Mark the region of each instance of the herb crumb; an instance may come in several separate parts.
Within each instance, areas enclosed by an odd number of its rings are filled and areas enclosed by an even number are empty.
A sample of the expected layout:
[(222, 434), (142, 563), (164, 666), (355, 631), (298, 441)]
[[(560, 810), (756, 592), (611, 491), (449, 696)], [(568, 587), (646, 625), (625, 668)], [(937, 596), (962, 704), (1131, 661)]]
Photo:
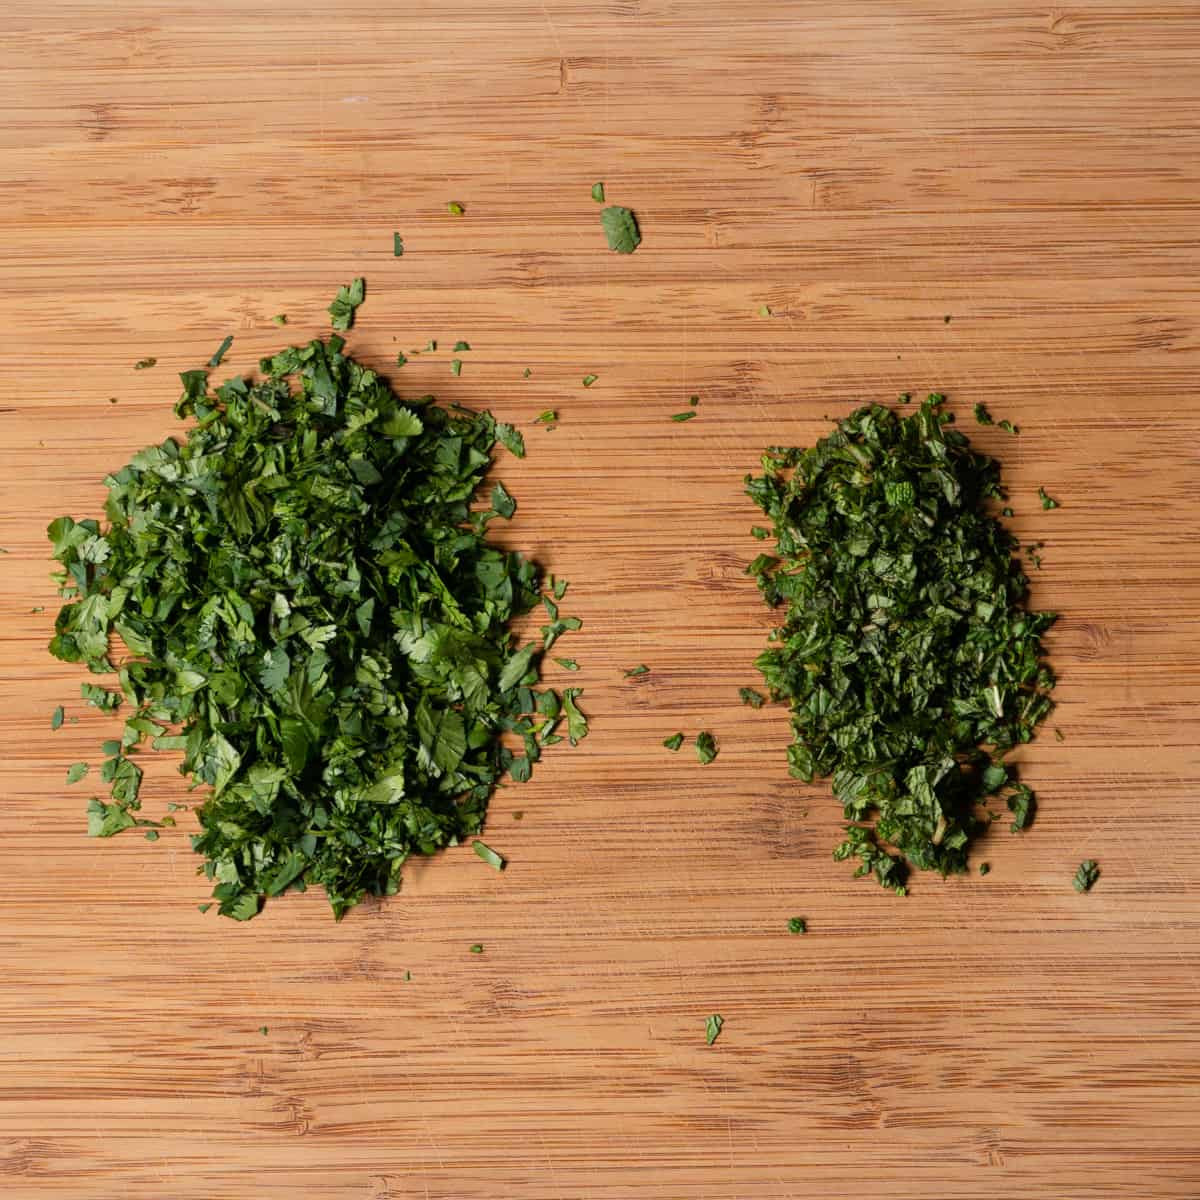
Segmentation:
[(724, 1020), (722, 1016), (718, 1014), (713, 1014), (707, 1018), (705, 1028), (706, 1040), (706, 1044), (710, 1046), (714, 1043), (723, 1028)]
[(1072, 881), (1072, 886), (1077, 893), (1089, 892), (1099, 878), (1100, 872), (1097, 862), (1089, 859), (1080, 863)]

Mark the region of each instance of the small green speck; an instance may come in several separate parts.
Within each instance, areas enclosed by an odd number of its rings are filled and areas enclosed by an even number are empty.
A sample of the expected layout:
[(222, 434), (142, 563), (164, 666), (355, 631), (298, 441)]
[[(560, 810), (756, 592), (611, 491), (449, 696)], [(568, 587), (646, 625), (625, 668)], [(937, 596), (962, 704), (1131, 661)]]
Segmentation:
[(475, 954), (482, 954), (484, 949), (483, 944), (477, 943), (470, 946), (470, 953)]
[(807, 932), (806, 919), (799, 917), (793, 917), (788, 920), (788, 931), (792, 934), (803, 934)]
[(159, 840), (159, 834), (157, 830), (150, 829), (145, 832), (144, 835), (145, 840), (152, 842)]
[(594, 374), (588, 374), (583, 377), (582, 381), (584, 388), (589, 388), (597, 381), (598, 376)]
[(446, 206), (448, 211), (451, 215), (460, 216), (465, 214), (465, 206), (461, 203), (457, 201), (449, 201)]

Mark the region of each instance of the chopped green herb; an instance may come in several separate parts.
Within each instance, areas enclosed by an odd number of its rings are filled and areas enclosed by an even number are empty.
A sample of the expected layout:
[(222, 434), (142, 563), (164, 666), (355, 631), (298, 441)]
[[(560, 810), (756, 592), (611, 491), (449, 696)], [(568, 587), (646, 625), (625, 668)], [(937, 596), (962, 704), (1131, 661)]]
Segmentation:
[(739, 697), (743, 703), (754, 709), (758, 709), (762, 708), (765, 702), (766, 698), (756, 690), (748, 687), (741, 687), (739, 690)]
[(53, 711), (50, 723), (51, 731), (56, 731), (62, 726), (64, 718), (64, 708), (60, 705)]
[(769, 605), (783, 609), (783, 621), (756, 662), (771, 693), (789, 701), (795, 738), (788, 755), (791, 774), (805, 781), (830, 776), (848, 827), (834, 858), (858, 860), (857, 871), (902, 894), (909, 868), (947, 873), (965, 871), (970, 840), (987, 825), (976, 810), (988, 796), (1009, 787), (1014, 830), (1028, 826), (1036, 806), (1032, 791), (991, 762), (986, 746), (1000, 759), (1014, 746), (1029, 741), (1052, 707), (1053, 675), (1041, 663), (1041, 636), (1055, 616), (1025, 606), (1027, 581), (1012, 554), (1016, 541), (987, 510), (987, 502), (1002, 495), (998, 462), (971, 450), (967, 436), (948, 426), (937, 392), (907, 416), (878, 404), (856, 410), (811, 449), (771, 449), (763, 456), (764, 476), (747, 478), (747, 492), (775, 523), (776, 553), (757, 556), (749, 568)]
[(1043, 487), (1039, 487), (1038, 493), (1043, 509), (1050, 510), (1060, 507), (1060, 503), (1047, 494)]
[(984, 403), (978, 401), (974, 406), (974, 414), (976, 422), (980, 425), (987, 426), (994, 424), (994, 419)]
[(531, 377), (532, 373), (531, 368), (526, 367), (523, 371), (523, 378), (527, 378)]
[(565, 688), (561, 694), (562, 710), (567, 719), (568, 737), (570, 743), (573, 747), (588, 734), (588, 724), (586, 716), (576, 705), (576, 697), (582, 694), (583, 688)]
[(525, 458), (526, 450), (523, 434), (513, 426), (502, 422), (497, 422), (495, 427), (497, 439), (516, 457)]
[(697, 395), (691, 395), (689, 398), (689, 404), (693, 406), (693, 407), (698, 405), (700, 401), (700, 397)]
[(506, 865), (506, 860), (483, 842), (479, 840), (473, 840), (473, 850), (479, 858), (498, 871), (503, 871)]
[(651, 668), (644, 664), (639, 664), (633, 668), (624, 670), (623, 673), (626, 678), (642, 676), (648, 674)]
[(681, 747), (684, 741), (684, 735), (681, 731), (663, 740), (662, 744), (667, 748), (673, 752), (678, 751)]
[(220, 345), (208, 361), (209, 368), (217, 368), (227, 353), (234, 340), (233, 335), (227, 335)]
[[(286, 349), (264, 361), (262, 382), (233, 377), (210, 395), (205, 371), (184, 372), (178, 416), (199, 418), (184, 436), (143, 450), (108, 479), (107, 523), (59, 517), (48, 531), (70, 598), (57, 617), (52, 654), (116, 676), (120, 692), (88, 683), (83, 694), (103, 708), (130, 701), (123, 737), (107, 744), (101, 776), (113, 800), (88, 804), (88, 833), (103, 838), (136, 825), (142, 771), (130, 754), (141, 747), (183, 750), (182, 771), (205, 792), (194, 842), (222, 915), (251, 920), (270, 896), (320, 885), (339, 918), (365, 895), (396, 893), (404, 861), (480, 834), (490, 796), (504, 774), (529, 770), (537, 755), (517, 758), (500, 740), (507, 729), (525, 733), (542, 664), (540, 646), (514, 647), (508, 622), (533, 607), (543, 586), (536, 564), (487, 540), (485, 513), (472, 520), (469, 504), (489, 470), (500, 430), (490, 414), (438, 407), (430, 396), (402, 404), (381, 376), (343, 355), (343, 338), (331, 337)], [(514, 498), (497, 482), (491, 492), (495, 513), (516, 511)], [(583, 714), (563, 698), (573, 742), (587, 730)], [(130, 656), (109, 660), (113, 633)], [(79, 762), (67, 774), (76, 783), (89, 769)]]
[(142, 370), (151, 368), (155, 366), (157, 362), (157, 358), (153, 357), (147, 357), (137, 361), (134, 365), (134, 370)]
[(1072, 881), (1072, 885), (1075, 891), (1079, 893), (1090, 891), (1099, 877), (1100, 873), (1099, 867), (1095, 860), (1084, 860), (1079, 866)]
[(582, 382), (584, 387), (587, 388), (591, 387), (597, 380), (598, 376), (594, 374), (588, 374), (583, 377)]
[(262, 1035), (266, 1036), (269, 1031), (268, 1026), (263, 1026), (259, 1027), (259, 1031)]
[(1058, 742), (1065, 742), (1065, 736), (1059, 728), (1055, 728), (1054, 733), (1055, 737)]
[(553, 574), (550, 577), (550, 586), (555, 599), (560, 600), (564, 597), (569, 586), (569, 581), (565, 580), (556, 580)]
[(682, 412), (670, 415), (670, 420), (674, 422), (683, 422), (691, 420), (698, 414), (693, 410), (687, 410)]
[(591, 189), (591, 198), (598, 203), (604, 203), (605, 199), (605, 191), (603, 182), (596, 182)]
[(286, 326), (288, 318), (285, 314), (277, 314), (271, 318), (274, 324), (278, 326)]
[(41, 613), (45, 611), (45, 606), (35, 606), (30, 609), (30, 614), (36, 614)]
[(455, 201), (447, 202), (447, 210), (451, 215), (460, 216), (465, 213), (465, 207), (462, 203)]
[(1015, 436), (1019, 435), (1020, 428), (1006, 419), (998, 422), (998, 427), (1011, 435)]
[(462, 361), (458, 359), (453, 359), (450, 364), (452, 373), (455, 376), (460, 376), (462, 369)]
[(209, 909), (213, 907), (213, 902), (205, 902), (197, 905), (197, 908), (200, 913), (206, 913)]
[(985, 861), (979, 864), (978, 872), (981, 877), (988, 875), (991, 869), (989, 863)]
[(1011, 518), (1014, 516), (1014, 512), (1012, 508), (1008, 506), (1004, 506), (1001, 511), (1001, 515), (1007, 518)]
[(145, 831), (144, 836), (145, 840), (153, 842), (159, 840), (159, 833), (153, 829)]
[(353, 327), (355, 311), (363, 302), (365, 297), (365, 280), (360, 277), (354, 279), (350, 285), (340, 287), (336, 296), (329, 306), (332, 329), (339, 331), (345, 331)]
[(398, 367), (406, 365), (409, 360), (403, 351), (399, 351), (397, 354), (397, 360), (396, 364)]
[(721, 1031), (724, 1023), (723, 1017), (718, 1014), (713, 1014), (707, 1018), (705, 1027), (706, 1033), (706, 1044), (710, 1046), (714, 1043)]
[(394, 232), (393, 239), (393, 251), (394, 257), (398, 257), (403, 256), (404, 252), (403, 240), (400, 232)]
[(703, 765), (711, 763), (718, 755), (719, 751), (713, 735), (707, 731), (702, 731), (697, 734), (695, 744), (698, 761)]
[(772, 316), (772, 310), (768, 305), (764, 304), (759, 307), (758, 315), (763, 318), (768, 318)]
[(438, 347), (438, 343), (436, 339), (430, 339), (427, 343), (423, 350), (418, 352), (432, 352), (436, 351)]
[(540, 424), (549, 425), (558, 420), (558, 413), (554, 410), (545, 410), (535, 419), (535, 423)]
[(563, 658), (555, 658), (554, 661), (568, 671), (575, 672), (581, 669), (575, 659)]
[(517, 509), (517, 503), (500, 481), (494, 485), (491, 497), (491, 503), (492, 509), (496, 514), (505, 519), (511, 519)]
[(898, 398), (898, 402), (904, 406), (912, 402), (912, 396), (911, 392), (903, 392)]
[(517, 810), (512, 813), (513, 819), (519, 821), (523, 819), (524, 814), (524, 810)]
[(788, 931), (792, 934), (803, 934), (807, 932), (806, 919), (799, 917), (794, 917), (789, 919), (788, 924)]
[(412, 978), (411, 970), (406, 970), (402, 979), (406, 982), (410, 982)]
[(89, 768), (89, 764), (85, 762), (77, 762), (70, 765), (66, 774), (66, 784), (73, 784), (81, 780), (88, 774)]
[(456, 352), (461, 352), (470, 351), (471, 349), (470, 345), (465, 341), (461, 340), (455, 343), (454, 350)]
[(640, 243), (641, 239), (638, 224), (634, 214), (628, 209), (617, 205), (602, 209), (601, 220), (610, 250), (625, 254), (632, 253)]
[(484, 948), (482, 944), (477, 943), (470, 946), (470, 953), (475, 954), (481, 954), (484, 952)]

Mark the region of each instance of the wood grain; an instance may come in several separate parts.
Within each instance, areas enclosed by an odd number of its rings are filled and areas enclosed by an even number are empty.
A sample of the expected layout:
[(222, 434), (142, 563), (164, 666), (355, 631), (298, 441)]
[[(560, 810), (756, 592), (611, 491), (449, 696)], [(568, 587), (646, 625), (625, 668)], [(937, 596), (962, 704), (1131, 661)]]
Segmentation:
[[(0, 443), (0, 674), (5, 752), (0, 758), (0, 1194), (13, 1200), (408, 1200), (703, 1200), (1192, 1197), (1200, 1194), (1200, 917), (1196, 881), (1200, 670), (1199, 293), (1200, 13), (1194, 4), (821, 3), (786, 0), (489, 0), (256, 4), (7, 0), (0, 44)], [(75, 701), (80, 674), (43, 653), (54, 602), (43, 530), (50, 516), (97, 512), (103, 474), (173, 428), (174, 377), (236, 334), (227, 367), (247, 371), (282, 339), (269, 317), (286, 311), (293, 339), (321, 330), (332, 291), (357, 273), (369, 280), (352, 349), (379, 368), (431, 337), (472, 342), (459, 379), (440, 350), (397, 372), (398, 388), (484, 406), (525, 428), (531, 454), (501, 467), (521, 506), (508, 536), (568, 579), (591, 736), (494, 800), (487, 836), (512, 862), (500, 877), (462, 848), (409, 870), (403, 895), (333, 923), (319, 894), (284, 899), (245, 928), (196, 913), (205, 893), (182, 827), (156, 843), (83, 837), (85, 787), (64, 787), (66, 764), (97, 755), (113, 723)], [(771, 622), (743, 568), (756, 549), (740, 480), (766, 444), (806, 444), (853, 404), (936, 387), (1019, 422), (1020, 439), (985, 429), (979, 442), (1004, 454), (1021, 536), (1047, 542), (1034, 600), (1064, 613), (1052, 639), (1064, 743), (1046, 737), (1020, 754), (1043, 806), (1028, 834), (987, 838), (988, 878), (921, 879), (901, 903), (829, 861), (839, 817), (826, 789), (787, 778), (785, 713), (751, 713), (736, 701)], [(589, 187), (639, 212), (645, 243), (629, 258), (606, 252)], [(711, 728), (723, 750), (711, 767), (661, 749), (662, 736)], [(184, 796), (166, 758), (148, 770), (147, 811)], [(1087, 897), (1069, 887), (1084, 856), (1104, 871)], [(669, 423), (692, 392), (702, 396), (696, 421)], [(711, 1049), (702, 1036), (710, 1012), (727, 1023)], [(1053, 514), (1037, 507), (1038, 484), (1064, 500)], [(530, 424), (545, 407), (562, 413), (552, 433)], [(57, 702), (79, 721), (48, 731)]]

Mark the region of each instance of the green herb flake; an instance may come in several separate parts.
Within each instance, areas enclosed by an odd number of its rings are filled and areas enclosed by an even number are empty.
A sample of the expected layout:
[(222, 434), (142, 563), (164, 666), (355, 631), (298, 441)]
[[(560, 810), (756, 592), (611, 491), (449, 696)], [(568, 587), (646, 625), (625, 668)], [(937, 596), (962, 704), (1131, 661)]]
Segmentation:
[(1055, 727), (1054, 734), (1056, 741), (1060, 742), (1064, 742), (1066, 740), (1064, 735), (1061, 729)]
[(635, 216), (630, 209), (618, 206), (610, 206), (601, 211), (601, 220), (610, 250), (618, 253), (631, 254), (641, 242), (640, 230)]
[(465, 211), (465, 207), (461, 202), (455, 201), (449, 201), (446, 206), (447, 210), (451, 215), (458, 216), (464, 215)]
[(741, 702), (754, 709), (761, 709), (765, 703), (766, 699), (762, 694), (753, 688), (745, 687), (741, 687), (738, 692)]
[(989, 426), (995, 424), (994, 419), (984, 403), (980, 402), (974, 404), (974, 416), (977, 423), (982, 426)]
[(53, 711), (50, 722), (50, 727), (52, 731), (56, 731), (62, 726), (64, 718), (64, 708), (60, 705)]
[(572, 672), (576, 672), (580, 670), (579, 665), (576, 660), (568, 658), (555, 658), (554, 661), (565, 669)]
[(45, 606), (35, 606), (30, 609), (30, 614), (36, 614), (41, 613), (45, 611)]
[(1008, 506), (1004, 506), (1001, 511), (1001, 515), (1007, 518), (1011, 518), (1014, 516), (1014, 512), (1012, 508)]
[(402, 236), (399, 232), (394, 232), (393, 237), (393, 253), (394, 257), (401, 257), (404, 253), (404, 248)]
[(157, 830), (149, 829), (144, 834), (145, 840), (153, 842), (159, 840), (160, 835)]
[(603, 182), (595, 182), (591, 189), (591, 197), (595, 202), (603, 204), (605, 200), (605, 190)]
[(353, 326), (356, 309), (362, 304), (365, 298), (365, 280), (359, 276), (353, 280), (351, 284), (340, 287), (335, 298), (330, 304), (328, 310), (330, 314), (332, 329), (339, 331), (347, 331)]
[(456, 342), (453, 348), (455, 352), (463, 352), (470, 351), (471, 347), (468, 342), (461, 340)]
[(689, 398), (689, 404), (694, 407), (698, 405), (700, 401), (700, 397), (697, 395), (691, 395)]
[(662, 745), (673, 752), (679, 751), (684, 741), (684, 733), (678, 732), (663, 740)]
[(693, 410), (687, 410), (682, 412), (670, 415), (671, 422), (685, 422), (691, 420), (698, 414)]
[(397, 354), (396, 366), (401, 367), (407, 364), (410, 361), (403, 351), (399, 351)]
[(526, 454), (526, 448), (523, 436), (520, 431), (510, 424), (497, 422), (495, 426), (497, 439), (503, 444), (508, 451), (518, 458), (524, 458)]
[(450, 365), (452, 374), (457, 377), (461, 375), (462, 369), (462, 361), (458, 359), (452, 360)]
[(713, 1044), (722, 1031), (724, 1020), (722, 1016), (718, 1014), (713, 1014), (707, 1018), (705, 1026), (706, 1044), (710, 1046)]
[[(88, 834), (105, 838), (136, 825), (142, 774), (134, 753), (152, 748), (182, 752), (181, 772), (202, 792), (193, 844), (222, 916), (245, 922), (283, 892), (321, 886), (337, 918), (369, 895), (395, 895), (404, 862), (480, 835), (491, 796), (515, 760), (501, 741), (506, 730), (525, 731), (542, 662), (540, 645), (514, 646), (510, 625), (539, 601), (544, 577), (534, 562), (487, 539), (486, 521), (471, 521), (470, 504), (492, 467), (501, 431), (491, 414), (441, 407), (430, 396), (402, 403), (381, 376), (345, 355), (343, 338), (332, 336), (283, 349), (263, 362), (261, 381), (233, 377), (209, 394), (205, 371), (184, 372), (177, 413), (195, 420), (178, 437), (144, 449), (108, 479), (107, 522), (60, 517), (48, 527), (53, 553), (69, 583), (50, 648), (52, 655), (99, 675), (116, 670), (120, 691), (88, 683), (83, 695), (101, 708), (128, 700), (123, 736), (108, 743), (99, 776), (112, 795), (88, 803)], [(587, 730), (575, 693), (562, 707), (574, 741)], [(491, 489), (494, 509), (512, 513), (517, 503), (499, 482)], [(116, 641), (130, 650), (118, 665), (108, 658)], [(75, 783), (89, 770), (80, 762), (67, 775)], [(563, 617), (552, 634), (581, 625)]]
[(213, 907), (213, 902), (205, 902), (197, 905), (198, 911), (203, 914)]
[(991, 868), (988, 862), (984, 861), (979, 864), (978, 872), (981, 877), (990, 873)]
[(767, 305), (763, 303), (758, 310), (758, 315), (762, 318), (770, 318), (772, 315), (772, 309)]
[(227, 335), (213, 354), (208, 361), (208, 366), (215, 369), (219, 366), (228, 351), (234, 340), (233, 335)]
[(544, 410), (535, 420), (535, 424), (551, 425), (558, 420), (558, 413), (554, 410)]
[(1056, 615), (1026, 607), (1027, 581), (1013, 557), (1015, 539), (987, 510), (1002, 494), (999, 463), (972, 450), (967, 436), (946, 421), (941, 393), (933, 393), (917, 408), (906, 412), (877, 405), (857, 409), (809, 449), (772, 448), (763, 455), (764, 474), (747, 478), (747, 492), (772, 520), (776, 552), (757, 556), (749, 566), (767, 603), (783, 615), (756, 664), (771, 694), (789, 702), (794, 740), (788, 752), (790, 773), (801, 780), (830, 777), (847, 826), (834, 859), (858, 861), (854, 873), (904, 895), (909, 871), (965, 872), (970, 841), (987, 826), (977, 810), (988, 795), (1007, 787), (1014, 831), (1028, 827), (1037, 808), (1033, 791), (997, 764), (1012, 748), (1029, 741), (1052, 708), (1053, 674), (1041, 664), (1041, 637)]
[(1090, 891), (1098, 879), (1100, 872), (1097, 862), (1089, 859), (1080, 863), (1072, 881), (1072, 886), (1077, 893), (1084, 893)]
[(89, 764), (85, 762), (76, 762), (68, 767), (66, 775), (66, 783), (69, 785), (80, 781), (88, 774), (89, 768)]
[(484, 951), (483, 944), (477, 943), (471, 945), (469, 949), (471, 954), (482, 954)]
[(533, 372), (530, 367), (525, 367), (522, 373), (522, 378), (530, 378)]
[(1010, 420), (1004, 419), (997, 423), (998, 427), (1013, 436), (1018, 436), (1020, 432), (1019, 426), (1013, 424)]
[(623, 670), (623, 675), (627, 678), (643, 676), (650, 672), (650, 668), (645, 664), (639, 664), (633, 668)]
[(788, 920), (788, 932), (794, 935), (803, 934), (807, 932), (806, 919), (799, 917), (793, 917)]
[(281, 327), (287, 324), (288, 319), (286, 314), (277, 314), (271, 318), (272, 322), (276, 325)]
[(486, 863), (498, 871), (504, 871), (507, 862), (503, 857), (480, 840), (474, 840), (472, 844), (475, 854)]
[(582, 381), (584, 388), (589, 388), (597, 381), (598, 376), (594, 374), (588, 374), (583, 377)]
[(562, 693), (561, 698), (563, 712), (567, 720), (568, 736), (569, 743), (574, 746), (586, 736), (588, 731), (588, 724), (586, 716), (578, 707), (575, 698), (582, 694), (583, 688), (565, 688)]
[(158, 360), (154, 357), (147, 357), (137, 361), (134, 365), (134, 370), (143, 370), (151, 368), (155, 366)]
[(1060, 502), (1048, 495), (1043, 487), (1039, 487), (1038, 494), (1043, 510), (1051, 510), (1060, 507)]
[(702, 731), (697, 734), (695, 745), (698, 761), (703, 765), (709, 764), (718, 756), (719, 750), (713, 735), (707, 731)]

